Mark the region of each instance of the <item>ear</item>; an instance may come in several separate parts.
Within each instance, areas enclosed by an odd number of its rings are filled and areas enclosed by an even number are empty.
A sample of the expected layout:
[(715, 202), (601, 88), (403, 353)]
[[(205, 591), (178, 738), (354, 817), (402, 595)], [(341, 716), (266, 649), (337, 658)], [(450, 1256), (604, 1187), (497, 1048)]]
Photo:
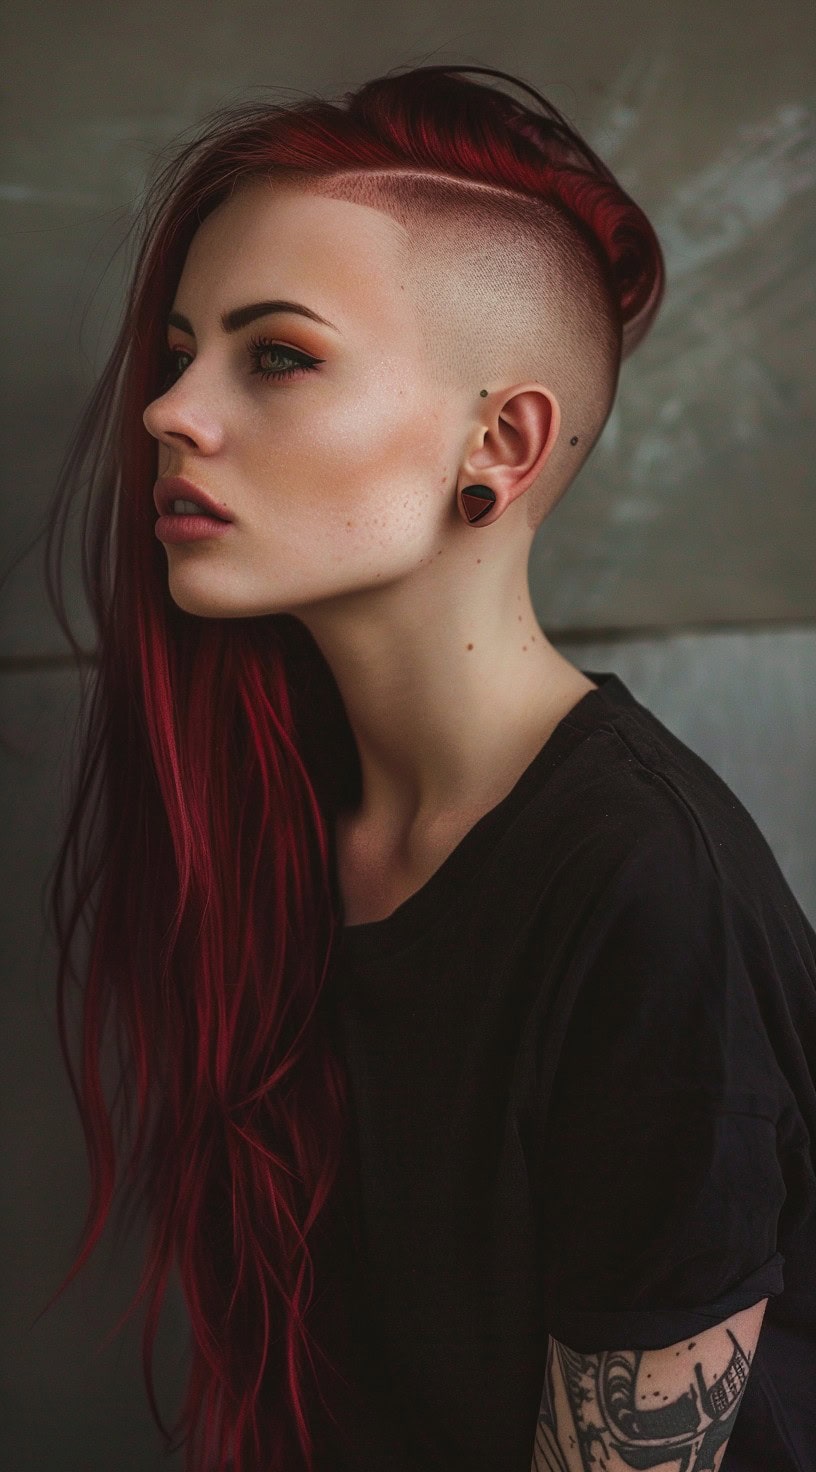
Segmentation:
[(487, 483), (496, 495), (496, 503), (488, 519), (494, 520), (538, 479), (557, 441), (561, 424), (560, 404), (553, 394), (539, 383), (529, 382), (493, 394), (486, 399), (478, 430), (478, 445), (462, 463), (460, 474), (475, 483)]

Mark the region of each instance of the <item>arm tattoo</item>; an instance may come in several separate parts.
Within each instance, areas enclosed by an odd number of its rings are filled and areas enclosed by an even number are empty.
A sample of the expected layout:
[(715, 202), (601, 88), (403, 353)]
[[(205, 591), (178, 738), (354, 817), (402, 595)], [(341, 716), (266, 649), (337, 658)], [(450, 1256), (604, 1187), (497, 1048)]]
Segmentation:
[(673, 1472), (717, 1472), (717, 1454), (730, 1437), (747, 1380), (751, 1361), (729, 1328), (719, 1342), (719, 1356), (709, 1353), (705, 1372), (696, 1339), (674, 1346), (668, 1359), (666, 1350), (578, 1352), (550, 1338), (542, 1400), (539, 1411), (532, 1472), (612, 1472), (622, 1469), (669, 1469)]

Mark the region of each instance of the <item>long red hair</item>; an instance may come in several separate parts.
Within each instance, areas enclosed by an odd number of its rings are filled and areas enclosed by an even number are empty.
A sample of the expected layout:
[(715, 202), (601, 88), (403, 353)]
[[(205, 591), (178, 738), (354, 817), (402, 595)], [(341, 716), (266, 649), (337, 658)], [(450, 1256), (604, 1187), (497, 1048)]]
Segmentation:
[[(337, 1177), (348, 1136), (348, 1090), (319, 1008), (339, 926), (332, 817), (360, 795), (357, 751), (332, 674), (302, 622), (285, 614), (217, 621), (190, 617), (169, 598), (165, 554), (153, 530), (157, 444), (143, 427), (143, 410), (163, 389), (165, 322), (191, 239), (201, 220), (247, 175), (411, 166), (556, 197), (593, 234), (609, 267), (620, 307), (624, 356), (647, 331), (664, 291), (663, 255), (649, 221), (547, 99), (509, 74), (484, 67), (430, 66), (377, 77), (336, 103), (313, 97), (291, 106), (253, 102), (218, 111), (163, 166), (143, 202), (141, 240), (118, 338), (83, 411), (64, 459), (46, 526), (45, 574), (48, 596), (80, 670), (81, 730), (69, 812), (49, 888), (49, 912), (58, 940), (57, 1010), (60, 1042), (86, 1139), (92, 1184), (80, 1249), (48, 1309), (84, 1264), (104, 1229), (118, 1187), (130, 1221), (141, 1211), (151, 1233), (139, 1289), (115, 1330), (151, 1294), (141, 1343), (150, 1410), (167, 1441), (182, 1431), (188, 1472), (265, 1472), (315, 1465), (307, 1386), (320, 1393), (321, 1372), (306, 1320), (315, 1289), (311, 1240)], [(168, 1433), (158, 1410), (152, 1373), (155, 1334), (169, 1274), (176, 1267), (190, 1318), (192, 1358), (182, 1414)], [(60, 567), (70, 504), (83, 487), (82, 578), (95, 623), (96, 649), (86, 657), (68, 626)], [(72, 1063), (66, 1004), (68, 979), (81, 983), (80, 1059)], [(504, 78), (536, 100), (535, 111), (498, 89), (463, 78), (462, 71)], [(110, 1066), (106, 1028), (118, 1047), (114, 1097), (106, 1100), (101, 1065)], [(73, 962), (80, 920), (89, 942), (79, 968)]]

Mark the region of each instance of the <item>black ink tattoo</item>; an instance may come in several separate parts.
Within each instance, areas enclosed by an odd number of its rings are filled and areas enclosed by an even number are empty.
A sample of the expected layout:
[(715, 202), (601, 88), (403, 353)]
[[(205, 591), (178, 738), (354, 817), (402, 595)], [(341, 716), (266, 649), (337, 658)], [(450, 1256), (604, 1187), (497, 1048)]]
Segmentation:
[[(585, 1355), (550, 1338), (543, 1395), (539, 1411), (533, 1467), (535, 1472), (571, 1472), (566, 1461), (563, 1432), (559, 1441), (556, 1411), (556, 1377), (559, 1370), (577, 1435), (583, 1472), (602, 1472), (621, 1463), (640, 1472), (670, 1466), (675, 1472), (716, 1472), (716, 1456), (731, 1434), (750, 1370), (750, 1360), (729, 1328), (732, 1352), (723, 1372), (707, 1385), (699, 1359), (693, 1364), (695, 1383), (674, 1400), (638, 1381), (644, 1351), (603, 1351)], [(661, 1397), (665, 1404), (650, 1410), (642, 1404), (646, 1393)], [(694, 1339), (685, 1346), (689, 1352), (696, 1348)], [(570, 1433), (570, 1451), (575, 1447)]]
[(539, 1411), (533, 1465), (536, 1472), (569, 1472), (569, 1468), (559, 1444), (559, 1440), (556, 1419), (555, 1390), (553, 1374), (554, 1356), (554, 1341), (550, 1337), (548, 1348), (544, 1387)]

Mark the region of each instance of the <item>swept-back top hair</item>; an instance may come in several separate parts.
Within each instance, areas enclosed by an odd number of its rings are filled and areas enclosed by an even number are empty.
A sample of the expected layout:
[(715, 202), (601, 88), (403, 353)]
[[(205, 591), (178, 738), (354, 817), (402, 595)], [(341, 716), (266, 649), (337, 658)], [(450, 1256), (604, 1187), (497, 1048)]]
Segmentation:
[[(80, 672), (80, 743), (72, 772), (71, 803), (47, 894), (58, 943), (57, 1006), (60, 1044), (87, 1142), (92, 1187), (79, 1252), (48, 1308), (82, 1267), (104, 1230), (115, 1195), (151, 1228), (139, 1290), (115, 1329), (151, 1294), (141, 1344), (149, 1405), (165, 1439), (182, 1430), (187, 1472), (240, 1472), (314, 1466), (310, 1397), (321, 1394), (321, 1373), (306, 1318), (316, 1287), (312, 1246), (348, 1143), (348, 1091), (320, 1003), (340, 925), (333, 819), (361, 796), (358, 753), (332, 673), (302, 622), (287, 614), (225, 620), (190, 617), (169, 597), (164, 549), (153, 534), (157, 445), (141, 416), (167, 380), (166, 318), (197, 225), (244, 179), (265, 178), (372, 203), (400, 220), (431, 368), (446, 382), (509, 370), (550, 377), (565, 417), (554, 478), (565, 486), (601, 431), (615, 392), (620, 360), (644, 337), (665, 286), (661, 248), (645, 215), (552, 104), (510, 74), (483, 67), (430, 66), (379, 76), (334, 103), (312, 96), (292, 106), (246, 102), (214, 113), (157, 174), (142, 203), (140, 243), (118, 336), (70, 441), (44, 523), (46, 591)], [(168, 1433), (158, 1410), (151, 1367), (158, 1317), (172, 1269), (176, 1269), (190, 1317), (192, 1357), (182, 1414)], [(82, 571), (98, 641), (90, 660), (75, 640), (66, 612), (61, 566), (68, 514), (83, 489)], [(73, 1066), (66, 1003), (69, 978), (81, 995), (80, 1064)], [(462, 72), (504, 78), (536, 99), (536, 110)], [(104, 1094), (108, 1026), (118, 1051), (113, 1098)], [(82, 920), (89, 946), (78, 967), (73, 957)]]

